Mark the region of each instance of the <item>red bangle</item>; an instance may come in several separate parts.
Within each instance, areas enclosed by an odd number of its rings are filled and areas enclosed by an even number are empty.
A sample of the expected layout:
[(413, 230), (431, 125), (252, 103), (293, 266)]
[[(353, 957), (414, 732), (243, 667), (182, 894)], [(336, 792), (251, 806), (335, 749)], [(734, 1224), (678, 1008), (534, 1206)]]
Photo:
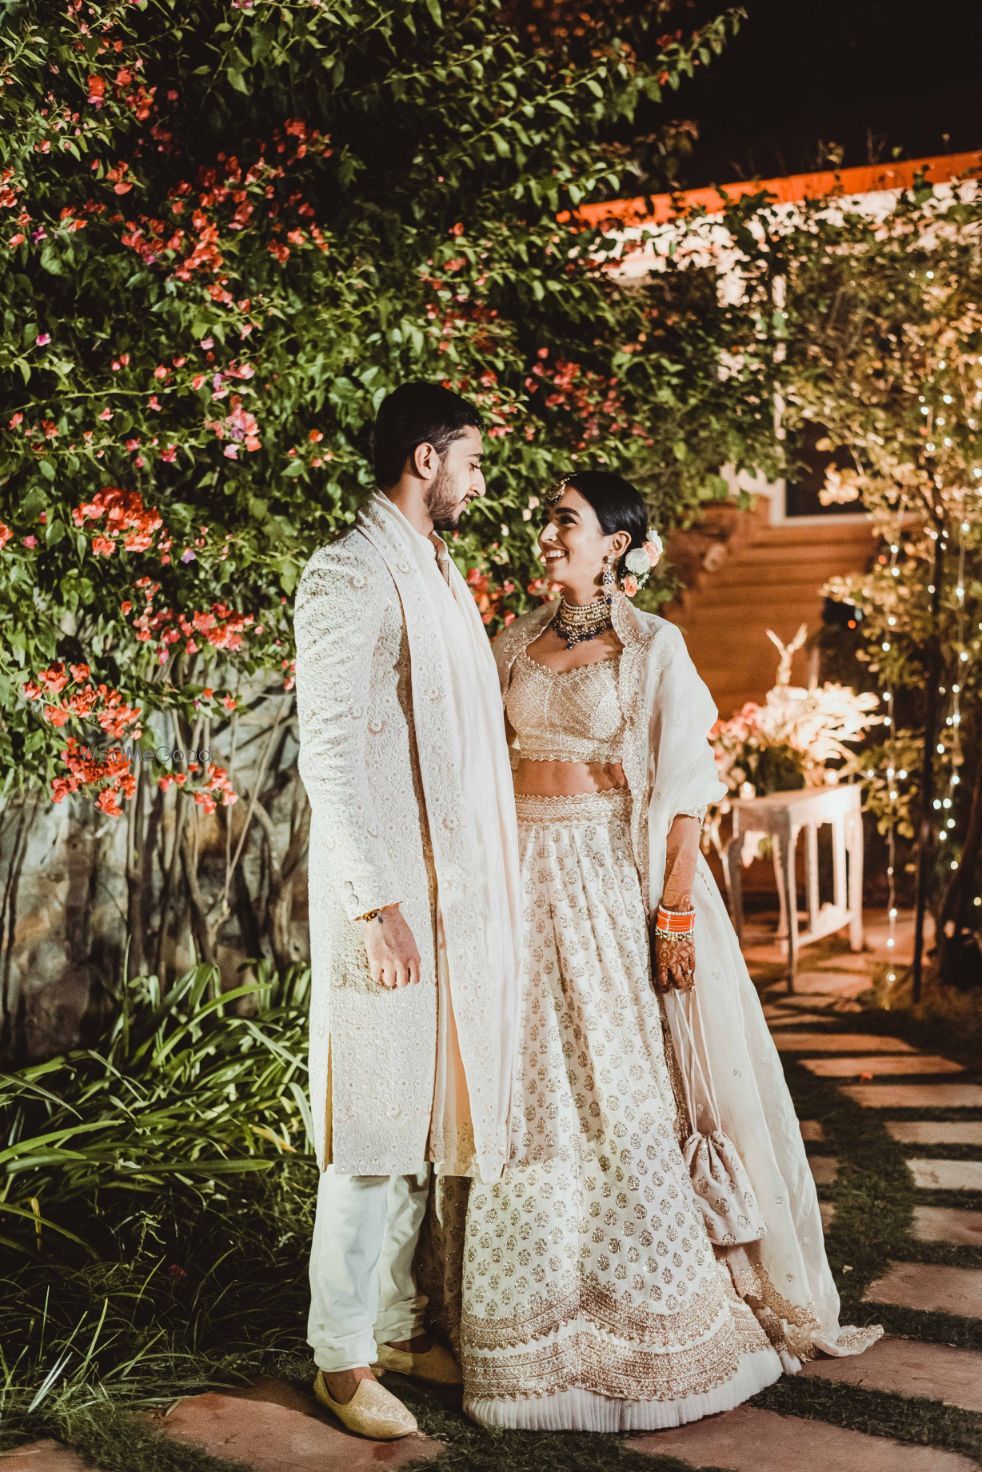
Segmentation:
[(674, 934), (685, 935), (690, 934), (694, 931), (695, 917), (695, 909), (682, 912), (670, 911), (659, 905), (656, 914), (656, 927)]

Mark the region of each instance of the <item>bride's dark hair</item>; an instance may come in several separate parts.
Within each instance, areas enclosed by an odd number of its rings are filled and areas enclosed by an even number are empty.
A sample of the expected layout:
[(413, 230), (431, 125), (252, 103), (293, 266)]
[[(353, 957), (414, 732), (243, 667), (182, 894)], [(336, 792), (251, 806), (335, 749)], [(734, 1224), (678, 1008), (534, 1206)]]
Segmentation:
[(604, 535), (609, 536), (618, 531), (626, 531), (631, 537), (630, 546), (625, 550), (624, 557), (631, 549), (641, 547), (647, 538), (648, 514), (644, 500), (639, 491), (629, 481), (613, 472), (598, 470), (583, 470), (570, 473), (565, 479), (565, 488), (573, 488), (586, 499), (595, 512)]

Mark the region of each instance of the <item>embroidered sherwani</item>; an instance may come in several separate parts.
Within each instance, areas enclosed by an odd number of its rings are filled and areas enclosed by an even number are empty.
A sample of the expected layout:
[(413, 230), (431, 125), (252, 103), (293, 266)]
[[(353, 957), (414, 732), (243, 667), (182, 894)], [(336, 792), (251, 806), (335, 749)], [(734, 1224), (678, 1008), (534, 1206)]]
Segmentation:
[[(311, 957), (310, 1090), (317, 1158), (343, 1174), (402, 1175), (431, 1160), (441, 1170), (496, 1179), (507, 1155), (518, 988), (517, 852), (507, 753), (493, 657), (479, 615), (462, 577), (446, 556), (439, 570), (433, 543), (420, 536), (386, 497), (377, 493), (349, 532), (311, 556), (298, 589), (295, 614), (301, 773), (312, 807), (309, 867)], [(383, 989), (370, 978), (360, 914), (398, 901), (421, 953), (421, 980), (400, 989)]]

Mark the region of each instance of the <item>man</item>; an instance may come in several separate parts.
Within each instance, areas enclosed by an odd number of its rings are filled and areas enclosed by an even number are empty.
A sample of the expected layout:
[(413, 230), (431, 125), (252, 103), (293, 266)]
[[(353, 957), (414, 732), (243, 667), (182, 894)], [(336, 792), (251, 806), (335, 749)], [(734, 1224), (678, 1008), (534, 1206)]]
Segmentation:
[(310, 1269), (312, 1300), (307, 1336), (318, 1368), (314, 1393), (351, 1431), (388, 1440), (417, 1430), (412, 1413), (375, 1380), (374, 1371), (392, 1369), (442, 1383), (460, 1382), (452, 1356), (422, 1333), (426, 1299), (415, 1291), (413, 1257), (427, 1198), (429, 1170), (495, 1181), (507, 1158), (519, 975), (519, 871), (511, 781), (495, 664), (474, 600), (436, 531), (453, 529), (471, 500), (483, 494), (481, 418), (472, 405), (447, 389), (416, 381), (386, 397), (375, 420), (373, 451), (378, 486), (349, 532), (312, 555), (298, 589), (295, 614), (301, 775), (312, 805), (309, 876), (312, 970), (310, 1080), (314, 1133), (321, 1174)]

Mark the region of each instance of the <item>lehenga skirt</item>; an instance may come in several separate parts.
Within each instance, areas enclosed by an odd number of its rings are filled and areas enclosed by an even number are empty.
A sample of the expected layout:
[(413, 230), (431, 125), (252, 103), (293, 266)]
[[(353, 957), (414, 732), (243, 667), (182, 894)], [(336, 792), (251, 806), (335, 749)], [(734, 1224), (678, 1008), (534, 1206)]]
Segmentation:
[(732, 1408), (778, 1378), (783, 1364), (708, 1240), (680, 1149), (678, 1103), (666, 1052), (660, 1006), (651, 982), (646, 911), (629, 840), (630, 795), (617, 791), (562, 798), (518, 797), (527, 977), (519, 1098), (524, 1102), (518, 1159), (496, 1184), (470, 1184), (462, 1256), (460, 1335), (465, 1410), (478, 1422), (495, 1427), (609, 1432), (669, 1427)]

